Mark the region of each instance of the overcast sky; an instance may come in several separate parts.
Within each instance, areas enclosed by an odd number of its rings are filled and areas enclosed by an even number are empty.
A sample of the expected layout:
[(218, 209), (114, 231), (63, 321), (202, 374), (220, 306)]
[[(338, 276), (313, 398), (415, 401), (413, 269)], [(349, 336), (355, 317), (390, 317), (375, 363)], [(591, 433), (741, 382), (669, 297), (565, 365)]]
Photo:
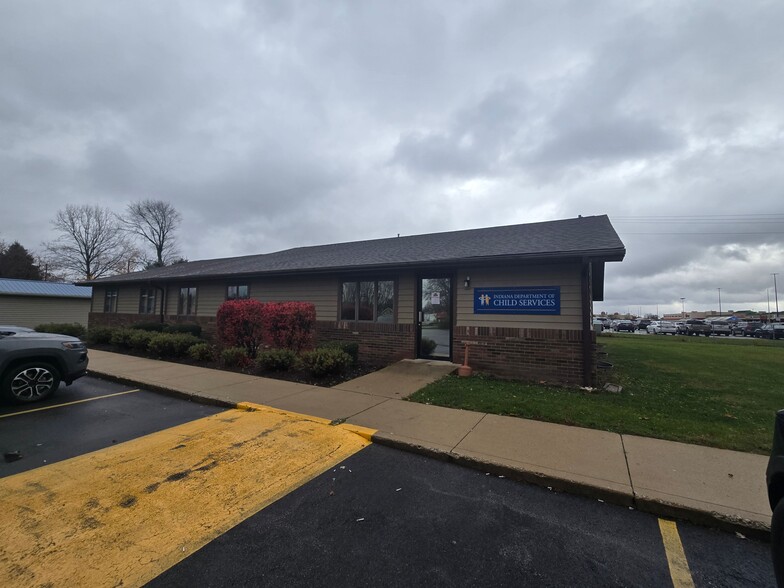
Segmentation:
[(120, 213), (128, 202), (147, 198), (168, 200), (184, 215), (179, 235), (182, 254), (190, 260), (268, 252), (305, 245), (608, 214), (627, 248), (626, 261), (607, 265), (606, 300), (597, 310), (680, 312), (682, 296), (687, 309), (717, 309), (719, 287), (723, 309), (767, 309), (767, 288), (775, 310), (772, 272), (780, 272), (780, 307), (784, 303), (784, 1), (509, 1), (445, 2), (145, 1), (5, 1), (0, 4), (0, 239), (35, 250), (54, 237), (49, 222), (64, 204), (100, 204)]

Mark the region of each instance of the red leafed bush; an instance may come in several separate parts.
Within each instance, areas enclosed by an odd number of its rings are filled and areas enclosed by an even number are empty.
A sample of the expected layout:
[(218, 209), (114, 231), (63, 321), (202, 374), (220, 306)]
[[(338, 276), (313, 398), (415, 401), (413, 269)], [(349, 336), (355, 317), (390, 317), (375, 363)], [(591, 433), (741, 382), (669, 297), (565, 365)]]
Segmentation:
[(258, 347), (263, 343), (264, 325), (264, 304), (259, 301), (251, 299), (229, 300), (221, 304), (217, 312), (216, 323), (218, 339), (222, 345), (228, 348), (235, 347), (240, 347), (245, 349), (249, 358), (255, 358)]
[(312, 347), (313, 331), (316, 319), (315, 307), (312, 303), (298, 302), (272, 302), (264, 305), (264, 324), (267, 340), (273, 347), (288, 349), (299, 351)]

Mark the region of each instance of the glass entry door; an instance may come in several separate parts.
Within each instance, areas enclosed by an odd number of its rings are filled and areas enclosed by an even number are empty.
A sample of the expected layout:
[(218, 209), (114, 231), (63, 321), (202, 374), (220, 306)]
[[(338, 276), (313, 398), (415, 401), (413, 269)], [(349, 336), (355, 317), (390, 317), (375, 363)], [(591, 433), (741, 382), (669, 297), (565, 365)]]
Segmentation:
[(418, 357), (425, 358), (451, 360), (452, 320), (452, 277), (435, 277), (433, 278), (420, 278), (418, 282), (419, 300), (417, 320), (418, 324), (418, 334), (417, 341)]

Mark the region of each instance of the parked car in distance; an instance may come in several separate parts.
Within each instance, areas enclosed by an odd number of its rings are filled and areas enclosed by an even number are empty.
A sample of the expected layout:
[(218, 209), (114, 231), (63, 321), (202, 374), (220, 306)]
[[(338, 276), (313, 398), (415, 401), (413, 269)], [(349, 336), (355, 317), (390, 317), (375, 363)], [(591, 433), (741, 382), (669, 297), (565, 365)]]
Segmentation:
[(700, 336), (698, 335), (711, 336), (711, 326), (706, 321), (698, 319), (688, 319), (679, 332), (682, 334)]
[(744, 325), (742, 336), (747, 337), (745, 336), (754, 337), (756, 334), (757, 330), (761, 329), (762, 323), (758, 321), (749, 321)]
[(641, 319), (636, 322), (636, 326), (637, 330), (645, 330), (652, 322), (651, 320), (647, 319)]
[(717, 320), (710, 323), (711, 329), (712, 334), (718, 336), (729, 336), (732, 334), (732, 330), (731, 326), (729, 322), (720, 320)]
[(654, 334), (656, 333), (659, 326), (659, 322), (657, 321), (653, 321), (647, 325), (646, 330), (649, 334)]
[(592, 327), (595, 332), (600, 333), (604, 330), (604, 322), (598, 319), (594, 318), (592, 322)]
[(733, 336), (744, 336), (744, 330), (747, 324), (747, 321), (737, 321), (731, 326), (731, 331)]
[(28, 403), (44, 399), (54, 393), (62, 381), (69, 385), (75, 380), (85, 375), (88, 362), (86, 345), (76, 337), (47, 333), (40, 333), (26, 328), (15, 326), (0, 326), (0, 397), (7, 401), (15, 403)]
[(760, 330), (760, 338), (771, 339), (784, 339), (784, 323), (770, 323), (763, 326)]
[(772, 448), (766, 472), (767, 489), (769, 502), (772, 511), (771, 526), (771, 551), (773, 566), (778, 586), (784, 586), (784, 410), (779, 410), (775, 416)]
[(633, 322), (629, 320), (619, 320), (614, 327), (614, 330), (617, 332), (625, 331), (633, 333), (636, 329), (636, 328)]
[(678, 333), (678, 329), (677, 324), (672, 322), (666, 321), (661, 321), (657, 327), (656, 334), (666, 334), (675, 335)]

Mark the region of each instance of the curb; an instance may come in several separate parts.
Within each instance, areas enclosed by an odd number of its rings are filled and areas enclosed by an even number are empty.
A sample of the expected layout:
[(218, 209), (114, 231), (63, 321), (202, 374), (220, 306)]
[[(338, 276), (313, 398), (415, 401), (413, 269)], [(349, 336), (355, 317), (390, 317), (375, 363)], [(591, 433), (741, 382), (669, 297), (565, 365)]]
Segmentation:
[(377, 433), (371, 438), (374, 443), (444, 461), (521, 482), (544, 487), (552, 491), (576, 495), (630, 508), (653, 515), (683, 521), (732, 533), (740, 533), (746, 537), (770, 543), (770, 527), (761, 523), (738, 517), (733, 517), (714, 511), (709, 511), (615, 491), (602, 487), (555, 477), (535, 471), (478, 459), (401, 440), (383, 433)]
[(482, 460), (409, 442), (362, 426), (286, 411), (263, 405), (246, 402), (237, 403), (199, 394), (174, 389), (159, 385), (146, 383), (98, 371), (90, 370), (88, 375), (123, 384), (135, 386), (198, 403), (242, 410), (263, 410), (296, 416), (329, 425), (343, 428), (377, 444), (470, 468), (517, 481), (547, 488), (551, 490), (595, 499), (658, 516), (686, 521), (700, 526), (713, 528), (770, 543), (770, 526), (758, 522), (695, 508), (615, 491), (606, 488), (555, 477), (535, 471)]

